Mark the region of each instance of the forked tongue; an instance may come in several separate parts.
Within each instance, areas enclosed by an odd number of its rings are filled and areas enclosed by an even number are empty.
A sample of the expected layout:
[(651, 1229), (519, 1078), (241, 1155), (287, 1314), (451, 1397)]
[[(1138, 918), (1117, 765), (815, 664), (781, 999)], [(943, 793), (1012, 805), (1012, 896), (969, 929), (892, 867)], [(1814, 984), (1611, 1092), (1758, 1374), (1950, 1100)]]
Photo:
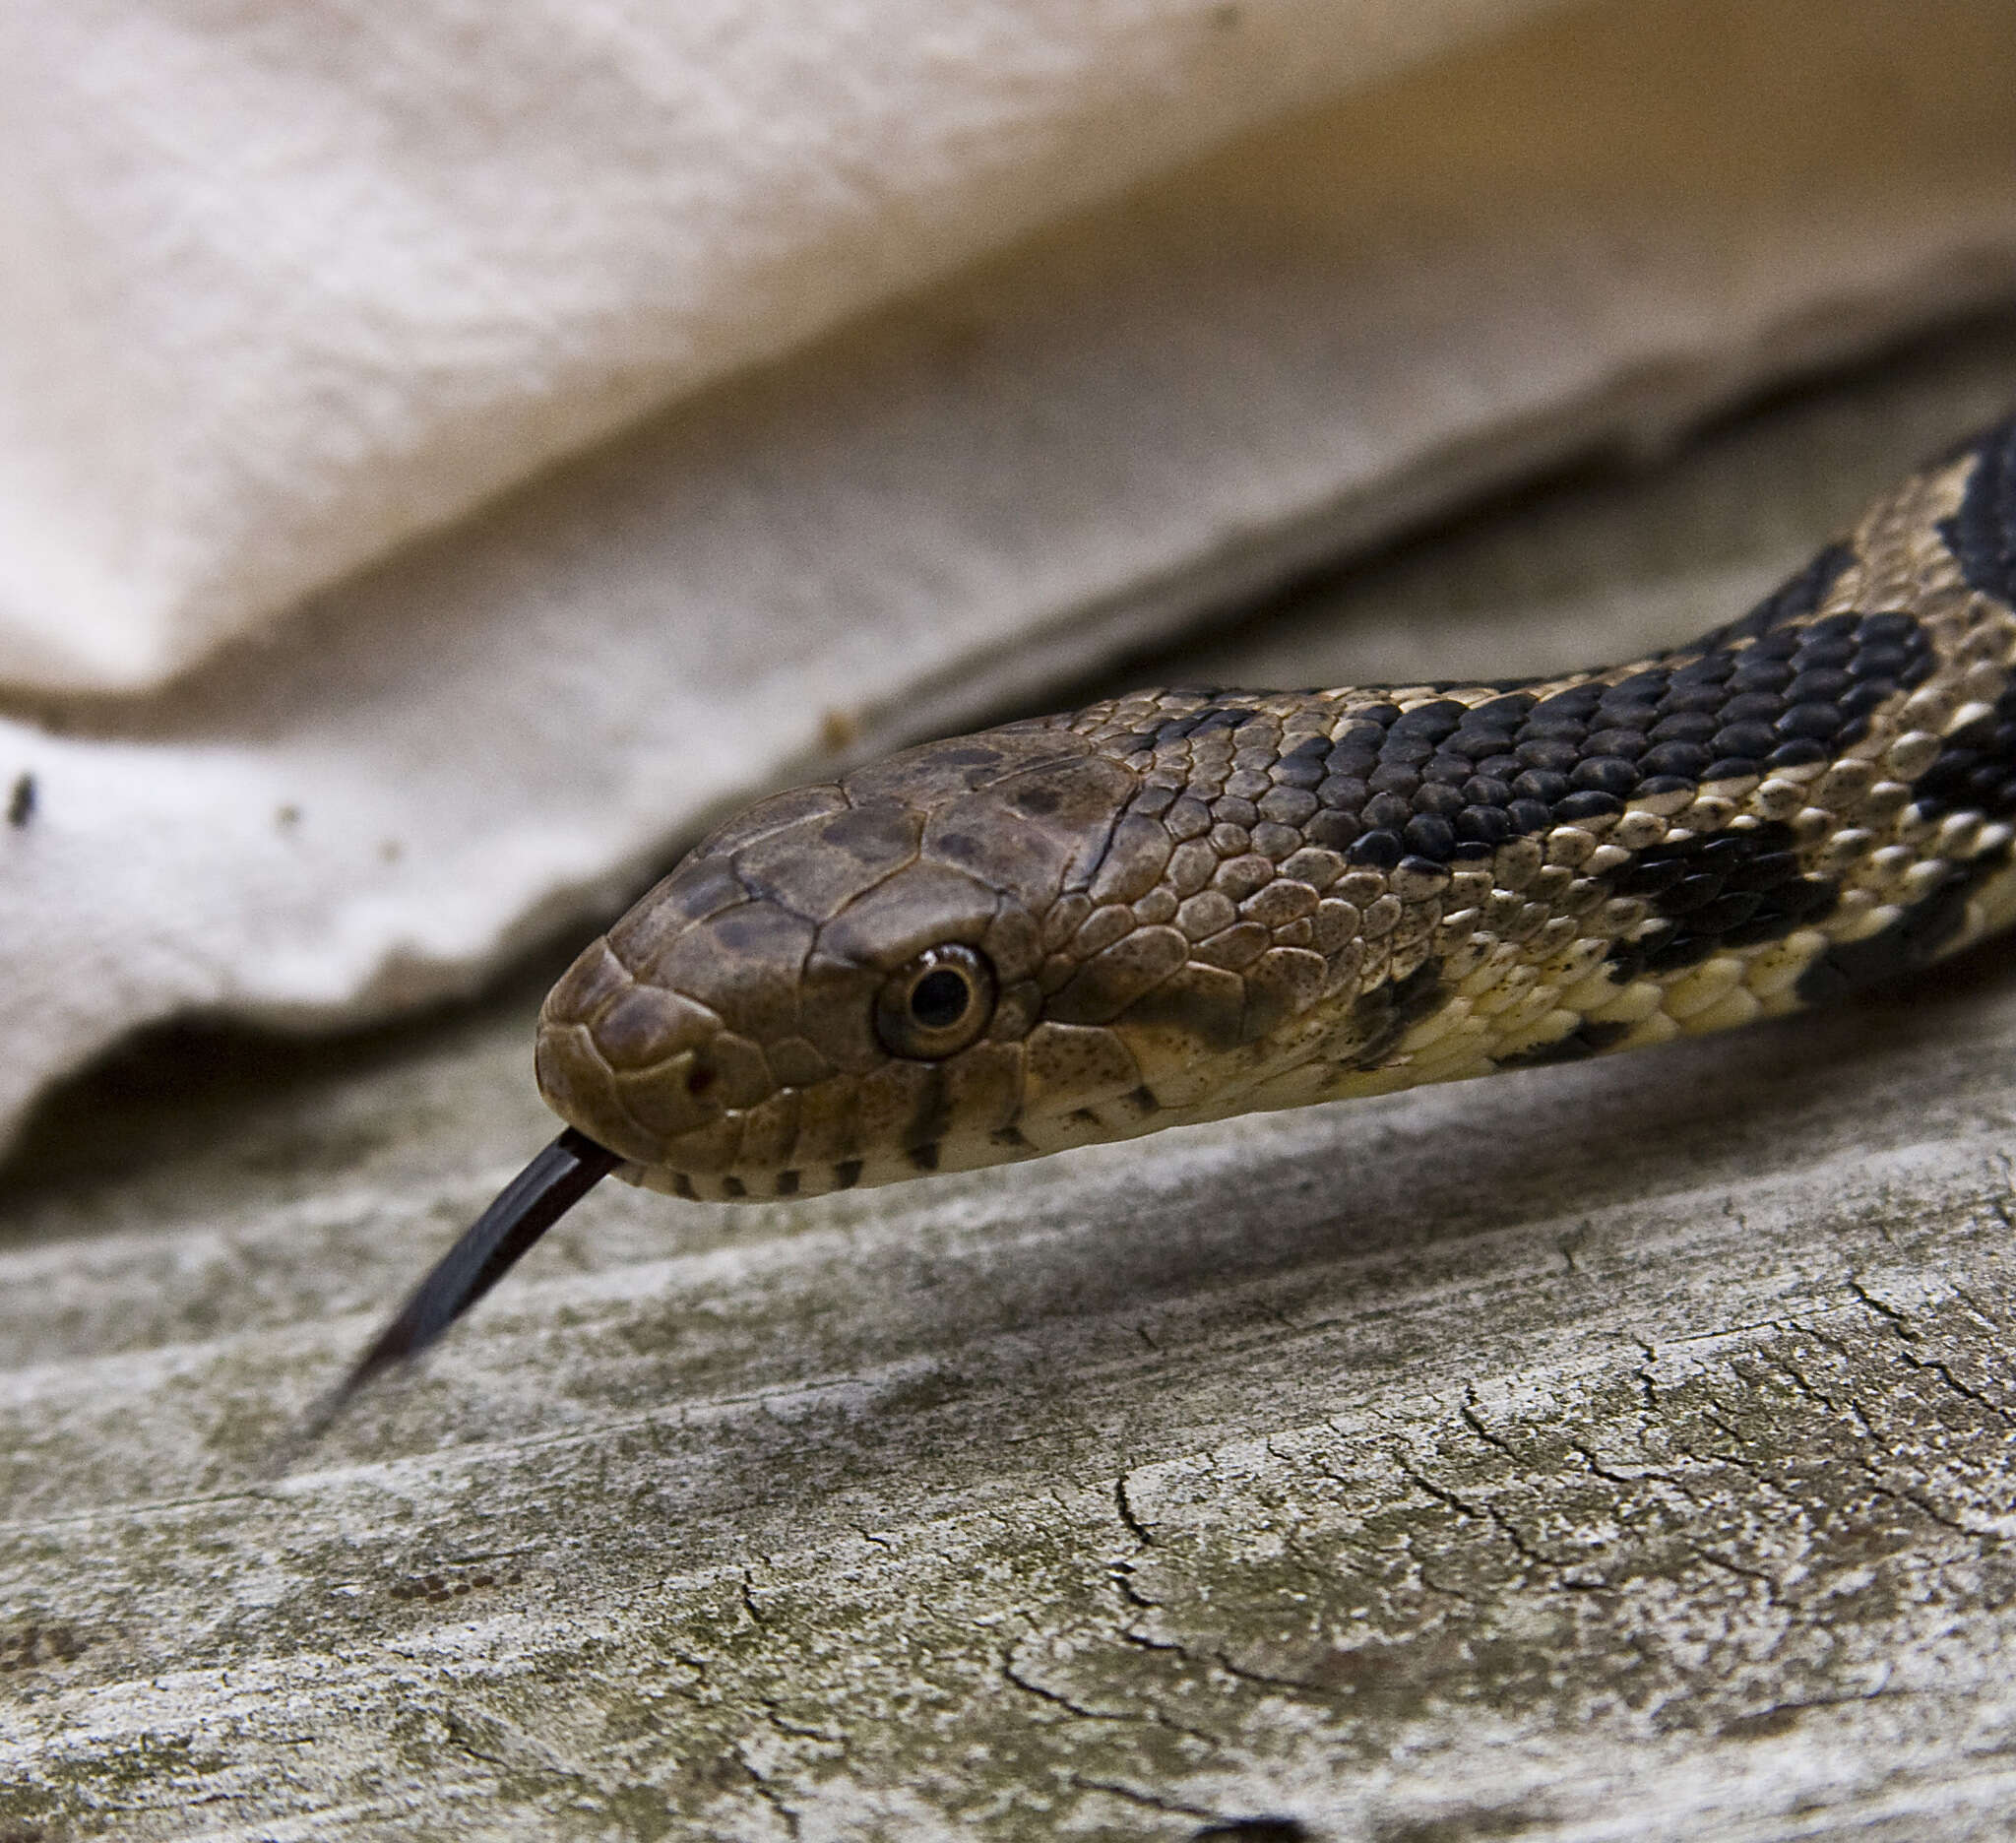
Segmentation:
[(469, 1311), (570, 1208), (621, 1162), (620, 1157), (570, 1126), (537, 1155), (498, 1196), (432, 1268), (398, 1312), (357, 1360), (340, 1385), (312, 1412), (291, 1444), (295, 1453), (319, 1436), (366, 1385), (389, 1368), (418, 1357)]

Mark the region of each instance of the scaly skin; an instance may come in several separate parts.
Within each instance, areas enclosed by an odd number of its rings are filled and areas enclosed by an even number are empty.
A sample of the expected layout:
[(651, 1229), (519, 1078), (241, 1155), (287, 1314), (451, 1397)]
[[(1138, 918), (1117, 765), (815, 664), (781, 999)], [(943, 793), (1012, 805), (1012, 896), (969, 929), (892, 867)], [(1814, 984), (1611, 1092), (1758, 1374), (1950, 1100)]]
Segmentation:
[[(545, 1002), (536, 1046), (539, 1084), (556, 1112), (622, 1161), (619, 1176), (686, 1197), (770, 1198), (980, 1166), (1239, 1112), (1364, 1095), (1726, 1029), (1924, 964), (2015, 920), (2016, 423), (2006, 423), (1909, 480), (1747, 618), (1663, 658), (1529, 683), (1279, 692), (1151, 691), (906, 752), (842, 780), (765, 799), (715, 833), (580, 959)], [(927, 991), (918, 955), (957, 949)]]

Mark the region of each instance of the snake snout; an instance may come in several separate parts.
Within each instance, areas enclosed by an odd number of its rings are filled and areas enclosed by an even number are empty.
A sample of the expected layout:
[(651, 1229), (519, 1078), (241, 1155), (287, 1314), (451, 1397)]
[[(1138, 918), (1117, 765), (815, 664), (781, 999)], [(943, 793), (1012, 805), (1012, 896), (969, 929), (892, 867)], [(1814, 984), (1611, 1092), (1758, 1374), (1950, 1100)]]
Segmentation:
[(560, 1116), (635, 1164), (660, 1165), (674, 1145), (691, 1142), (730, 1112), (758, 1107), (778, 1090), (779, 1074), (764, 1051), (785, 1026), (810, 934), (809, 926), (767, 903), (743, 899), (696, 916), (687, 877), (676, 873), (653, 900), (586, 951), (552, 991), (541, 1013), (536, 1062), (541, 1092)]
[(568, 1122), (630, 1161), (650, 1162), (661, 1155), (664, 1142), (704, 1126), (722, 1111), (722, 1071), (716, 1048), (721, 1021), (678, 993), (634, 978), (602, 941), (597, 941), (554, 989), (541, 1012), (536, 1050), (536, 1080), (547, 1103)]

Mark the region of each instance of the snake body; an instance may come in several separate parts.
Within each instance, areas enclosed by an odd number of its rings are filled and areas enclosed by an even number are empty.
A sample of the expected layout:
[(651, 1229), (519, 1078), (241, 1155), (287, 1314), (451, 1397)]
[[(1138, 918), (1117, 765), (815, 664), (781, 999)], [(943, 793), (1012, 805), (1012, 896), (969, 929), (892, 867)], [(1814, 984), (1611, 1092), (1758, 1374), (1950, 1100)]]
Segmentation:
[(568, 1124), (436, 1263), (302, 1430), (310, 1438), (375, 1376), (429, 1348), (603, 1175), (696, 1199), (783, 1198), (1003, 1162), (1174, 1125), (1613, 1052), (1819, 1003), (1957, 952), (2016, 918), (2016, 417), (1940, 457), (1882, 499), (1755, 609), (1686, 647), (1613, 667), (1538, 680), (1291, 691), (1153, 690), (913, 749), (843, 779), (763, 799), (712, 834), (572, 965), (542, 1005), (535, 1059), (541, 1092)]
[(715, 832), (574, 964), (541, 1010), (536, 1066), (546, 1101), (635, 1181), (688, 1198), (777, 1198), (997, 1163), (1255, 1110), (1309, 1104), (1631, 1049), (1790, 1010), (1923, 965), (2016, 920), (2016, 418), (1928, 464), (1747, 615), (1667, 655), (1543, 680), (1291, 691), (1152, 690), (913, 749), (842, 779), (766, 798)]

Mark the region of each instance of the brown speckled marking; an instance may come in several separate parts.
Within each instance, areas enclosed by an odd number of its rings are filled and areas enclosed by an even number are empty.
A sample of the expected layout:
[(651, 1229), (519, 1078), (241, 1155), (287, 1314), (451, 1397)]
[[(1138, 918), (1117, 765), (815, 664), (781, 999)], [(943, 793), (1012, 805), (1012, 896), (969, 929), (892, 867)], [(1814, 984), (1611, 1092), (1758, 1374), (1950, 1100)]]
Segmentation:
[[(1256, 1109), (1299, 1105), (1636, 1047), (1780, 1012), (1956, 950), (2016, 918), (2016, 424), (2004, 424), (1907, 482), (1748, 616), (1666, 657), (1543, 681), (1270, 692), (1156, 690), (913, 750), (839, 781), (764, 800), (720, 829), (576, 963), (545, 1003), (536, 1056), (542, 1092), (566, 1120), (627, 1161), (622, 1176), (681, 1195), (773, 1197), (965, 1169)], [(999, 993), (976, 1039), (936, 1060), (891, 1053), (874, 1025), (877, 992), (923, 950), (950, 944), (985, 957)]]

